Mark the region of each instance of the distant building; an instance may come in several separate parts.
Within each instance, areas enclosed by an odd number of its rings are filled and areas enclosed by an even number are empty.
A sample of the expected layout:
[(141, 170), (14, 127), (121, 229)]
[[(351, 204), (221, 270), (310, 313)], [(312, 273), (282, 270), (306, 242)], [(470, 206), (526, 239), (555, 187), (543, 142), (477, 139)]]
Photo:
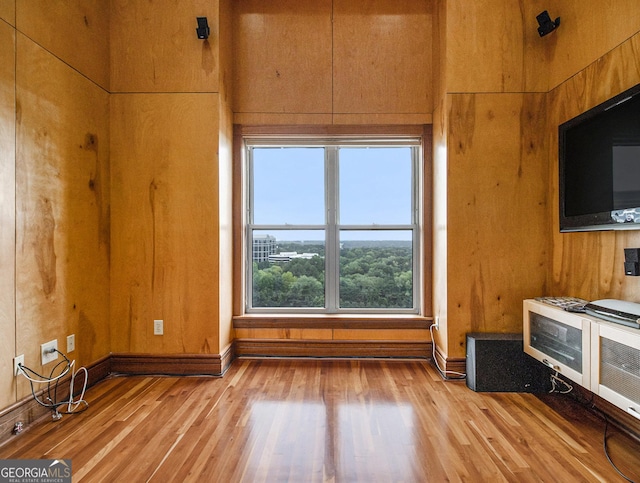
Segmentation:
[(276, 238), (271, 235), (254, 235), (253, 239), (252, 252), (252, 257), (253, 261), (260, 262), (269, 261), (269, 256), (276, 254)]
[(320, 256), (316, 253), (304, 253), (300, 254), (294, 251), (295, 252), (282, 252), (278, 254), (273, 254), (268, 257), (269, 263), (282, 262), (288, 262), (294, 259), (311, 259), (315, 257)]

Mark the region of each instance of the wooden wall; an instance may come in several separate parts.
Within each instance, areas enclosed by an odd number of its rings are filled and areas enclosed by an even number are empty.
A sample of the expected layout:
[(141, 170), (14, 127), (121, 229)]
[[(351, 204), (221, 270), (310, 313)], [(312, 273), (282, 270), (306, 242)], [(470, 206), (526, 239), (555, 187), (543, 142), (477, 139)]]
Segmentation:
[[(553, 253), (552, 264), (548, 273), (550, 290), (555, 293), (569, 294), (591, 300), (611, 298), (640, 302), (640, 279), (624, 275), (624, 247), (640, 247), (640, 231), (617, 231), (574, 233), (558, 233), (558, 179), (557, 148), (558, 142), (557, 129), (550, 129), (550, 185), (552, 189), (550, 218), (553, 222)], [(637, 33), (561, 84), (550, 93), (550, 125), (554, 127), (599, 104), (640, 82), (640, 17), (636, 16)], [(640, 15), (637, 8), (635, 12)]]
[(265, 0), (242, 0), (234, 3), (233, 27), (234, 37), (234, 119), (237, 124), (430, 124), (433, 109), (432, 66), (433, 22), (433, 0), (284, 0), (276, 2)]
[[(221, 76), (230, 76), (229, 62), (220, 70), (220, 2), (164, 0), (150, 4), (112, 1), (111, 22), (111, 74), (112, 190), (111, 345), (113, 352), (163, 354), (217, 354), (230, 342), (231, 301), (228, 295), (229, 280), (221, 280), (220, 261), (231, 257), (228, 230), (221, 232), (221, 215), (226, 228), (230, 223), (230, 151), (231, 127), (227, 89), (220, 100)], [(212, 33), (208, 40), (199, 40), (195, 32), (197, 16), (207, 16)], [(153, 319), (164, 319), (164, 336), (153, 336)], [(224, 158), (218, 154), (219, 140), (223, 140)], [(229, 7), (222, 1), (224, 15), (228, 17)], [(221, 39), (228, 50), (228, 32)], [(228, 278), (228, 263), (222, 267)]]
[[(328, 333), (312, 329), (304, 335), (291, 328), (242, 329), (235, 335), (231, 327), (232, 193), (231, 155), (232, 123), (260, 125), (434, 124), (434, 305), (442, 327), (438, 340), (444, 359), (463, 360), (466, 331), (519, 331), (521, 298), (542, 294), (569, 294), (590, 298), (613, 297), (639, 301), (636, 279), (622, 275), (622, 248), (640, 244), (635, 232), (566, 234), (557, 233), (557, 124), (640, 81), (638, 69), (640, 14), (635, 1), (572, 0), (553, 7), (541, 2), (438, 0), (194, 1), (162, 0), (152, 4), (119, 0), (106, 2), (12, 0), (0, 2), (0, 138), (0, 322), (2, 354), (26, 354), (26, 364), (38, 368), (39, 344), (56, 337), (64, 350), (64, 337), (75, 332), (78, 364), (92, 363), (112, 351), (160, 354), (221, 354), (234, 337), (324, 339)], [(9, 356), (0, 359), (0, 407), (6, 407), (27, 394), (26, 385), (16, 385)], [(544, 38), (537, 37), (535, 15), (546, 8), (563, 19), (559, 30)], [(390, 335), (379, 330), (334, 329), (341, 340), (379, 340)], [(208, 15), (213, 34), (207, 42), (195, 38), (195, 16)], [(429, 341), (424, 329), (408, 329), (390, 336), (395, 339)], [(165, 319), (165, 337), (151, 336), (154, 318)]]
[(535, 17), (542, 9), (538, 2), (514, 2), (498, 0), (479, 2), (447, 1), (439, 2), (439, 95), (434, 116), (434, 311), (440, 327), (435, 336), (440, 360), (454, 369), (464, 369), (466, 332), (521, 332), (521, 300), (544, 291), (546, 265), (550, 246), (550, 235), (546, 229), (547, 203), (546, 70), (540, 60), (545, 51), (539, 42)]
[(0, 408), (7, 406), (17, 397), (13, 374), (13, 364), (11, 357), (15, 354), (16, 336), (15, 305), (15, 106), (15, 29), (3, 20), (13, 20), (14, 14), (7, 11), (8, 2), (0, 4), (0, 43), (3, 47), (0, 51), (0, 147), (0, 218), (0, 298), (0, 331), (3, 335), (0, 339), (0, 354), (4, 354), (0, 361)]
[[(439, 78), (441, 98), (436, 103), (434, 142), (436, 149), (436, 183), (447, 183), (446, 215), (436, 213), (434, 260), (435, 311), (442, 328), (435, 340), (442, 346), (442, 359), (464, 362), (466, 331), (520, 332), (522, 298), (544, 294), (581, 296), (592, 299), (604, 296), (638, 299), (635, 283), (622, 276), (622, 247), (638, 242), (636, 235), (604, 233), (559, 235), (557, 220), (557, 124), (637, 82), (637, 52), (628, 38), (640, 29), (640, 11), (634, 2), (621, 0), (614, 5), (593, 1), (574, 1), (551, 7), (539, 2), (511, 2), (495, 0), (481, 2), (441, 1), (438, 20), (446, 25), (441, 41)], [(561, 16), (560, 29), (542, 39), (537, 34), (535, 16), (547, 7), (552, 17)], [(438, 234), (445, 227), (446, 237)], [(492, 26), (491, 17), (500, 23)]]
[(0, 369), (0, 407), (5, 407), (30, 393), (26, 380), (13, 378), (13, 355), (24, 354), (27, 366), (41, 373), (53, 367), (40, 365), (40, 344), (57, 338), (59, 350), (66, 351), (66, 335), (76, 334), (76, 350), (69, 355), (81, 366), (93, 362), (109, 353), (109, 188), (108, 72), (102, 68), (107, 63), (109, 16), (108, 6), (102, 3), (5, 1), (0, 6), (1, 59), (0, 64), (0, 135), (2, 146), (0, 157), (0, 263), (2, 274), (0, 285), (0, 329), (3, 333)]

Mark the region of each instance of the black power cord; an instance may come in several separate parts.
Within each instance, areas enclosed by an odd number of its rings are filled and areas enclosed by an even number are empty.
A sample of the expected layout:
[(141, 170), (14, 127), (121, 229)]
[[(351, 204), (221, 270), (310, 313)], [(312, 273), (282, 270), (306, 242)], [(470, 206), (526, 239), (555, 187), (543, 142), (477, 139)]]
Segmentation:
[[(74, 401), (74, 387), (75, 377), (77, 373), (72, 371), (75, 361), (71, 362), (65, 354), (56, 349), (52, 349), (63, 357), (63, 361), (57, 363), (51, 371), (48, 377), (42, 375), (20, 363), (18, 367), (23, 376), (29, 381), (33, 399), (41, 406), (53, 410), (53, 419), (57, 420), (61, 418), (63, 414), (74, 414), (82, 412), (88, 409), (88, 403), (82, 398), (86, 389), (87, 379), (86, 368), (79, 369), (85, 372), (85, 379), (80, 401)], [(64, 401), (58, 401), (58, 391), (60, 380), (71, 371), (71, 379), (69, 389), (69, 398)], [(46, 394), (46, 398), (40, 399), (36, 391), (35, 384), (46, 384), (46, 390), (42, 393)], [(67, 405), (67, 409), (60, 409)], [(62, 370), (58, 370), (62, 366)]]

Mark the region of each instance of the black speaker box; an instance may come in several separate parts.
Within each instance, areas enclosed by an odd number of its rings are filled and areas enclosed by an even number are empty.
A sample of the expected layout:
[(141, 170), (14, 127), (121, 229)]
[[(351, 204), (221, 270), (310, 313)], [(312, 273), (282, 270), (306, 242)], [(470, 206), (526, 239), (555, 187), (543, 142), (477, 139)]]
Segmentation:
[(466, 382), (468, 387), (477, 392), (520, 392), (539, 393), (548, 392), (551, 387), (549, 369), (525, 353), (523, 349), (523, 334), (499, 333), (468, 333), (466, 339)]
[(625, 258), (625, 262), (640, 262), (640, 248), (625, 248), (624, 250)]

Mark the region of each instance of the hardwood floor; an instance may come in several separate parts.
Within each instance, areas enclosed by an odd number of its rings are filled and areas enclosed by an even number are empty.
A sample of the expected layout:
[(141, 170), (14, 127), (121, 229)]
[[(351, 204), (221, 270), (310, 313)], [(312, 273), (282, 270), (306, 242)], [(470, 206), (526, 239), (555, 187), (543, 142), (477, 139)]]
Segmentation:
[[(531, 394), (473, 392), (462, 382), (445, 382), (428, 362), (364, 360), (236, 360), (223, 378), (189, 377), (112, 377), (91, 388), (85, 396), (90, 405), (87, 412), (37, 424), (0, 448), (0, 459), (71, 458), (74, 481), (243, 482), (389, 482), (498, 481), (521, 482), (609, 482), (624, 481), (608, 463), (602, 448), (604, 423), (578, 405), (561, 415)], [(610, 429), (609, 445), (612, 458), (629, 477), (640, 482), (640, 445), (615, 429)]]

